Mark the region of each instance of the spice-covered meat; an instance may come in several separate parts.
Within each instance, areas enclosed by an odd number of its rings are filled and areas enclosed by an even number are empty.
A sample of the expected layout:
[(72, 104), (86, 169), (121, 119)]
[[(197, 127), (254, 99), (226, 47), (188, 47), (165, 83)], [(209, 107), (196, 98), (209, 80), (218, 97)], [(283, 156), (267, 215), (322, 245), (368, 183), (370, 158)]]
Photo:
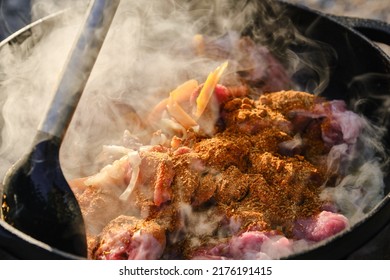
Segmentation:
[(227, 130), (236, 133), (241, 133), (253, 135), (260, 133), (267, 128), (274, 127), (281, 131), (289, 133), (291, 130), (291, 125), (287, 119), (282, 114), (277, 111), (273, 110), (269, 107), (258, 102), (255, 102), (248, 98), (237, 98), (230, 101), (225, 104), (222, 113), (222, 120)]
[(307, 246), (312, 242), (317, 242), (330, 237), (340, 232), (348, 226), (348, 220), (342, 215), (325, 211), (308, 219), (297, 221), (294, 227), (294, 231), (296, 238), (309, 241), (306, 243), (304, 242), (295, 244), (291, 239), (288, 239), (284, 236), (279, 234), (275, 231), (263, 232), (265, 231), (252, 230), (236, 235), (229, 239), (218, 239), (193, 249), (190, 253), (189, 257), (193, 259), (272, 259), (277, 259), (285, 257), (294, 252), (294, 246), (302, 247)]
[(127, 205), (118, 199), (121, 194), (129, 183), (129, 176), (131, 169), (127, 158), (122, 158), (105, 167), (97, 174), (88, 178), (83, 178), (71, 181), (70, 184), (78, 200), (83, 216), (86, 221), (94, 221), (93, 223), (89, 222), (86, 223), (86, 231), (88, 236), (94, 236), (101, 232), (104, 226), (110, 221), (122, 213), (126, 211)]
[(147, 217), (149, 214), (150, 208), (155, 208), (172, 199), (172, 193), (171, 184), (174, 177), (174, 173), (173, 164), (169, 156), (165, 152), (151, 151), (140, 152), (139, 159), (139, 166), (136, 167), (140, 170), (137, 174), (134, 174), (135, 178), (132, 178), (134, 182), (133, 190), (128, 201), (133, 202), (138, 206), (141, 211), (141, 215)]
[[(98, 226), (89, 226), (94, 238), (90, 242), (92, 257), (101, 259), (156, 258), (266, 258), (270, 256), (265, 250), (270, 247), (278, 248), (283, 253), (271, 257), (279, 257), (291, 252), (293, 239), (305, 239), (309, 241), (319, 241), (344, 229), (347, 225), (346, 220), (342, 215), (323, 211), (326, 207), (331, 210), (331, 201), (323, 201), (320, 197), (321, 190), (327, 179), (327, 170), (322, 165), (331, 146), (323, 139), (329, 131), (323, 127), (336, 118), (321, 101), (308, 93), (284, 91), (263, 95), (257, 100), (246, 98), (227, 98), (221, 105), (219, 119), (215, 125), (215, 134), (209, 135), (189, 129), (182, 138), (176, 136), (160, 145), (149, 146), (139, 151), (132, 151), (108, 168), (85, 180), (84, 189), (78, 196), (87, 224), (97, 221), (99, 214), (109, 217), (98, 222)], [(141, 248), (155, 248), (147, 255), (142, 255)], [(342, 138), (349, 142), (352, 136)], [(105, 201), (100, 204), (93, 201)]]
[(265, 105), (271, 109), (271, 110), (279, 112), (285, 116), (289, 114), (290, 112), (298, 110), (304, 110), (308, 111), (312, 108), (315, 103), (322, 101), (320, 98), (316, 98), (314, 95), (308, 94), (305, 92), (294, 91), (283, 91), (275, 92), (270, 94), (266, 94), (260, 97), (260, 103)]
[(130, 260), (155, 259), (160, 258), (163, 253), (166, 244), (165, 231), (160, 225), (153, 221), (140, 220), (130, 216), (125, 216), (121, 215), (109, 223), (103, 230), (96, 239), (94, 248), (92, 252), (92, 256), (94, 259), (107, 260), (122, 260), (126, 259)]
[(249, 231), (225, 240), (221, 239), (216, 241), (216, 244), (210, 244), (199, 247), (192, 252), (189, 258), (199, 260), (220, 260), (233, 259), (237, 260), (244, 259), (277, 259), (291, 254), (292, 250), (292, 242), (285, 237), (274, 232), (267, 233), (259, 231)]
[(230, 166), (237, 166), (239, 169), (244, 170), (246, 169), (248, 164), (247, 160), (251, 147), (251, 142), (246, 138), (233, 135), (225, 134), (219, 134), (214, 137), (209, 139), (205, 139), (195, 144), (193, 150), (201, 157), (203, 161), (207, 163), (208, 168), (213, 168), (217, 170), (223, 170)]

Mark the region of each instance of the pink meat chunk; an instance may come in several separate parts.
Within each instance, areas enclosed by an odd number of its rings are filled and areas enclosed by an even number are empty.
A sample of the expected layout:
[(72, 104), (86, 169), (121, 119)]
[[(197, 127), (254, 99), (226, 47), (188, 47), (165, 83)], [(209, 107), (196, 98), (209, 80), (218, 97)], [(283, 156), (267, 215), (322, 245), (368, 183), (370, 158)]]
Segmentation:
[(172, 195), (173, 195), (171, 186), (175, 173), (172, 161), (166, 153), (152, 152), (145, 152), (141, 154), (140, 172), (137, 181), (136, 186), (139, 190), (143, 197), (151, 200), (157, 207), (164, 203), (172, 199)]
[(321, 104), (317, 104), (313, 110), (320, 115), (324, 115), (327, 116), (327, 124), (324, 126), (323, 124), (323, 140), (327, 143), (332, 145), (336, 145), (345, 142), (343, 143), (351, 144), (355, 143), (357, 139), (361, 132), (363, 124), (362, 119), (356, 113), (347, 110), (345, 102), (340, 100), (336, 100), (328, 102)]
[(344, 143), (351, 144), (355, 143), (362, 130), (363, 125), (363, 119), (354, 112), (347, 110), (345, 102), (341, 100), (334, 100), (332, 101), (319, 103), (314, 106), (313, 111), (299, 110), (294, 110), (289, 112), (288, 116), (291, 121), (296, 132), (301, 132), (306, 129), (310, 129), (310, 125), (312, 121), (317, 121), (321, 120), (322, 123), (321, 128), (323, 141), (329, 145), (332, 146)]
[(266, 233), (258, 231), (249, 231), (233, 237), (229, 241), (222, 243), (210, 248), (201, 248), (192, 253), (193, 259), (233, 259), (239, 260), (240, 259), (246, 260), (255, 259), (277, 259), (286, 256), (292, 252), (292, 241), (283, 236), (270, 233)]
[(172, 194), (171, 184), (173, 180), (174, 176), (174, 171), (172, 167), (166, 164), (159, 164), (157, 170), (157, 177), (155, 182), (154, 197), (154, 201), (155, 205), (159, 206), (165, 202), (171, 200), (173, 193)]
[(338, 233), (347, 228), (348, 224), (348, 219), (343, 215), (326, 211), (322, 211), (319, 215), (313, 218), (306, 219), (297, 221), (294, 228), (294, 234), (296, 238), (300, 239), (304, 239), (317, 242), (323, 240), (332, 236)]
[(124, 216), (122, 215), (110, 222), (103, 230), (97, 239), (96, 246), (92, 254), (95, 259), (106, 260), (147, 260), (158, 259), (162, 256), (166, 243), (165, 230), (158, 224), (152, 221), (146, 221), (135, 218), (131, 216)]

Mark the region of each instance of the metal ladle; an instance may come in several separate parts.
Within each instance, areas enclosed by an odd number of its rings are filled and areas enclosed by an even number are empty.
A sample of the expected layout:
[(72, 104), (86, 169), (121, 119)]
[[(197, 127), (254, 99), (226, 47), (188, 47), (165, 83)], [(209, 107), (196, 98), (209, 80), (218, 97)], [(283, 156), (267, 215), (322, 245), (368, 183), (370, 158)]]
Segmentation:
[(87, 256), (87, 247), (85, 230), (83, 218), (77, 201), (62, 172), (59, 159), (59, 152), (61, 144), (91, 72), (118, 6), (121, 0), (95, 0), (90, 2), (85, 20), (63, 70), (62, 75), (58, 82), (52, 102), (46, 115), (38, 129), (30, 152), (18, 161), (7, 173), (4, 180), (1, 213), (1, 218), (14, 227), (34, 238), (63, 251), (85, 257)]

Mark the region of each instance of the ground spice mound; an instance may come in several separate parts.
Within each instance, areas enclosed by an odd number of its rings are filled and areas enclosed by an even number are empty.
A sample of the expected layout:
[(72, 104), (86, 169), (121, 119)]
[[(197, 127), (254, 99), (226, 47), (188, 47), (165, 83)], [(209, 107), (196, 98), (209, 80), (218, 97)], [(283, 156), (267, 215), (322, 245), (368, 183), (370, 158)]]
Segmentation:
[[(212, 197), (214, 206), (228, 217), (237, 220), (240, 225), (240, 230), (254, 229), (259, 230), (276, 230), (288, 237), (292, 237), (292, 229), (294, 222), (298, 219), (310, 217), (320, 212), (323, 203), (319, 198), (320, 187), (324, 183), (325, 173), (320, 167), (322, 163), (318, 161), (327, 151), (325, 146), (315, 150), (301, 146), (299, 151), (286, 156), (280, 151), (283, 144), (294, 140), (294, 129), (289, 114), (294, 110), (310, 110), (318, 100), (313, 96), (307, 93), (292, 91), (283, 91), (262, 96), (259, 100), (252, 100), (248, 98), (236, 98), (224, 104), (221, 113), (223, 126), (215, 136), (205, 139), (199, 139), (192, 147), (198, 158), (206, 168), (203, 172), (207, 182), (202, 184), (202, 189), (210, 189), (215, 191)], [(308, 144), (320, 142), (321, 133), (319, 125), (316, 132), (305, 132), (303, 136)], [(182, 156), (176, 156), (173, 161), (180, 161)], [(183, 177), (191, 177), (187, 174)]]
[[(319, 196), (327, 174), (323, 164), (329, 151), (322, 138), (322, 121), (309, 115), (320, 100), (311, 94), (294, 91), (284, 91), (262, 95), (258, 100), (247, 98), (233, 98), (221, 104), (219, 118), (212, 136), (188, 130), (186, 138), (173, 137), (169, 145), (156, 145), (115, 162), (98, 174), (84, 181), (78, 181), (78, 196), (81, 206), (86, 221), (97, 216), (105, 217), (104, 223), (87, 228), (90, 244), (91, 258), (133, 256), (131, 252), (141, 240), (151, 242), (148, 238), (157, 232), (161, 236), (164, 232), (167, 240), (159, 243), (162, 247), (153, 253), (160, 259), (186, 259), (196, 255), (196, 251), (247, 232), (260, 232), (276, 234), (294, 239), (294, 231), (297, 221), (304, 221), (316, 216), (324, 210), (324, 203)], [(103, 192), (98, 190), (117, 190), (113, 197), (126, 190), (130, 184), (134, 187), (126, 200), (117, 199), (120, 210), (114, 207), (96, 207), (88, 201), (101, 201)], [(112, 219), (122, 215), (127, 215), (128, 226), (120, 227)], [(116, 235), (122, 237), (119, 243), (114, 240)], [(145, 232), (144, 240), (138, 236)], [(127, 243), (125, 252), (121, 249)], [(90, 193), (87, 189), (97, 189)], [(98, 256), (95, 252), (105, 252)]]

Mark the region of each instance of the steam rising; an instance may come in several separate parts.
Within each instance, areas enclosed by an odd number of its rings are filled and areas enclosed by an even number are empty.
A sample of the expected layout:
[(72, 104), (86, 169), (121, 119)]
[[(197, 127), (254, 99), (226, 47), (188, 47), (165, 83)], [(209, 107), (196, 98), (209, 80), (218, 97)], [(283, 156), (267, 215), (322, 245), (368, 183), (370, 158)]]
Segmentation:
[[(51, 97), (53, 87), (64, 63), (66, 58), (65, 54), (69, 51), (72, 44), (72, 40), (64, 40), (65, 37), (73, 38), (76, 34), (79, 21), (74, 21), (67, 17), (64, 17), (64, 22), (57, 25), (53, 32), (45, 34), (43, 30), (36, 28), (36, 33), (21, 44), (5, 44), (1, 49), (0, 67), (1, 85), (1, 96), (2, 112), (3, 118), (0, 119), (2, 125), (0, 170), (1, 178), (10, 166), (26, 152), (31, 143), (33, 137), (36, 133), (36, 129)], [(39, 48), (32, 45), (36, 42), (39, 44)]]
[[(165, 94), (187, 79), (204, 80), (210, 70), (221, 62), (201, 57), (190, 57), (184, 54), (189, 52), (194, 35), (198, 33), (212, 35), (217, 38), (230, 33), (231, 40), (238, 38), (233, 34), (250, 33), (259, 43), (266, 44), (279, 56), (289, 62), (290, 72), (302, 77), (302, 69), (312, 72), (317, 72), (321, 80), (308, 82), (305, 89), (319, 92), (327, 82), (327, 74), (321, 64), (315, 66), (299, 54), (286, 49), (287, 40), (282, 39), (295, 37), (294, 30), (281, 12), (266, 1), (158, 1), (154, 0), (143, 4), (139, 1), (122, 1), (90, 79), (64, 143), (62, 151), (63, 168), (70, 177), (88, 175), (102, 167), (92, 164), (103, 144), (120, 144), (121, 134), (131, 125), (141, 120), (134, 118), (127, 119), (123, 117), (135, 112), (141, 115), (155, 103), (160, 94)], [(3, 115), (5, 115), (2, 142), (2, 161), (0, 175), (29, 147), (31, 139), (24, 135), (33, 135), (52, 94), (53, 87), (77, 33), (87, 2), (73, 1), (63, 1), (56, 5), (36, 0), (33, 7), (34, 17), (38, 18), (61, 10), (70, 5), (70, 10), (53, 23), (47, 24), (40, 38), (28, 39), (21, 45), (7, 45), (2, 48), (1, 63)], [(263, 27), (255, 31), (249, 27), (255, 24)], [(253, 16), (255, 12), (264, 16), (257, 16), (258, 21), (254, 23)], [(123, 105), (118, 107), (117, 104), (129, 104), (127, 108)], [(286, 28), (278, 28), (281, 22)], [(321, 48), (315, 48), (316, 55)], [(313, 51), (307, 51), (306, 55)]]
[[(178, 85), (189, 79), (203, 80), (221, 62), (203, 57), (188, 56), (194, 36), (198, 33), (211, 35), (216, 38), (230, 34), (231, 41), (236, 39), (235, 34), (248, 34), (254, 37), (255, 41), (267, 45), (275, 55), (283, 61), (289, 74), (300, 85), (300, 89), (320, 94), (328, 84), (330, 68), (336, 56), (330, 47), (309, 41), (296, 32), (290, 23), (277, 8), (269, 5), (268, 1), (189, 1), (155, 0), (145, 1), (127, 0), (122, 1), (80, 102), (61, 149), (62, 168), (66, 177), (70, 179), (92, 175), (109, 162), (100, 162), (97, 158), (105, 144), (122, 146), (123, 132), (127, 131), (127, 141), (141, 139), (145, 136), (139, 129), (147, 112), (162, 98)], [(10, 167), (27, 151), (43, 114), (50, 101), (53, 88), (80, 26), (88, 1), (60, 1), (59, 6), (37, 0), (33, 10), (36, 19), (71, 5), (70, 12), (64, 14), (52, 22), (43, 23), (44, 29), (37, 31), (38, 37), (29, 38), (20, 44), (4, 44), (0, 50), (0, 107), (3, 116), (0, 120), (2, 128), (0, 146), (0, 179)], [(366, 209), (360, 209), (361, 204), (369, 209), (376, 204), (383, 194), (383, 175), (376, 159), (378, 153), (383, 157), (385, 153), (379, 141), (378, 131), (368, 131), (369, 137), (359, 147), (369, 147), (367, 155), (359, 151), (352, 155), (358, 157), (364, 155), (367, 161), (351, 167), (345, 171), (350, 173), (332, 189), (323, 193), (324, 198), (331, 197), (339, 202), (342, 212), (351, 213), (350, 217), (354, 222), (363, 216)], [(334, 148), (328, 161), (329, 168), (338, 169), (339, 162), (351, 147), (345, 145)], [(305, 41), (309, 47), (305, 50), (293, 50), (286, 47), (291, 40)], [(209, 221), (210, 228), (192, 227), (206, 232), (214, 229), (214, 221)], [(199, 216), (190, 221), (200, 222), (207, 227), (203, 217)], [(254, 31), (249, 29), (255, 24), (262, 27)], [(354, 83), (358, 84), (364, 77), (356, 77)], [(258, 21), (253, 21), (253, 15), (256, 11)], [(191, 216), (191, 208), (184, 212)]]

